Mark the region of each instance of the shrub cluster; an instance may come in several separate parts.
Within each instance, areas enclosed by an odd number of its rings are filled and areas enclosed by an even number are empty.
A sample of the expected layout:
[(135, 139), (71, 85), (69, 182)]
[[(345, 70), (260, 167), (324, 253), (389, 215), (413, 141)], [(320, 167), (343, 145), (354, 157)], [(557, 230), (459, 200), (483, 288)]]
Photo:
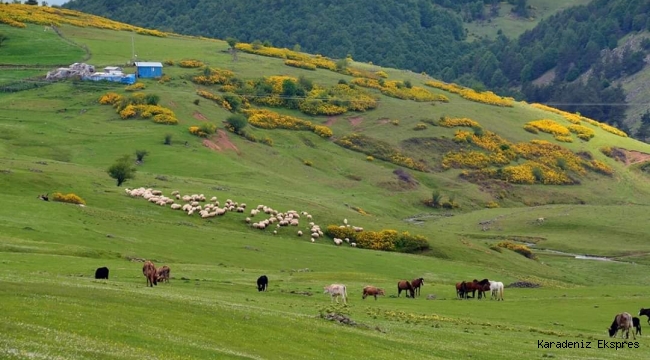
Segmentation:
[(476, 127), (480, 127), (479, 123), (469, 118), (451, 118), (443, 116), (438, 122), (438, 125), (445, 127), (472, 127), (472, 128)]
[(505, 248), (516, 252), (530, 259), (536, 259), (536, 257), (534, 253), (528, 247), (528, 246), (521, 244), (516, 244), (512, 242), (508, 241), (502, 241), (497, 244), (498, 247)]
[(254, 109), (244, 110), (244, 112), (248, 117), (248, 123), (253, 126), (266, 129), (283, 129), (305, 131), (312, 131), (322, 137), (330, 137), (334, 134), (328, 126), (320, 125), (315, 125), (308, 121), (300, 119), (295, 117), (284, 115), (268, 110)]
[(376, 232), (374, 231), (366, 231), (356, 232), (351, 228), (334, 225), (329, 225), (325, 232), (327, 236), (334, 238), (334, 237), (343, 239), (348, 238), (351, 242), (355, 242), (358, 247), (368, 249), (386, 251), (394, 251), (408, 253), (417, 253), (430, 249), (430, 245), (427, 239), (420, 235), (412, 235), (408, 232), (404, 232), (400, 233), (395, 230), (387, 229)]
[(315, 70), (318, 68), (313, 63), (309, 62), (294, 60), (285, 60), (284, 64), (288, 66), (289, 66), (310, 70)]
[(209, 123), (204, 123), (199, 126), (193, 126), (189, 127), (189, 132), (194, 135), (201, 137), (207, 137), (212, 134), (216, 133), (216, 125)]
[(345, 136), (335, 141), (337, 145), (380, 159), (405, 167), (420, 171), (426, 171), (426, 165), (403, 154), (398, 150), (394, 148), (389, 144), (383, 141), (371, 138), (364, 135), (354, 133)]
[(571, 138), (570, 134), (570, 130), (566, 127), (555, 122), (555, 121), (548, 119), (542, 119), (540, 120), (532, 121), (525, 124), (524, 129), (532, 133), (536, 134), (540, 131), (551, 134), (559, 141), (571, 142), (573, 141), (566, 141), (566, 137)]
[(629, 137), (626, 133), (616, 128), (604, 123), (599, 122), (589, 118), (582, 116), (579, 114), (574, 114), (570, 113), (554, 108), (542, 104), (534, 103), (530, 105), (536, 108), (554, 113), (562, 116), (568, 121), (576, 125), (580, 125), (582, 121), (586, 122), (594, 126), (599, 127), (604, 130), (618, 136), (625, 137)]
[(125, 89), (127, 91), (133, 91), (142, 90), (146, 88), (145, 84), (140, 82), (139, 82), (134, 83), (134, 84), (126, 86)]
[(430, 92), (425, 88), (414, 86), (409, 87), (402, 81), (393, 80), (389, 81), (382, 79), (377, 80), (368, 78), (358, 78), (351, 80), (354, 85), (380, 90), (381, 93), (387, 96), (405, 100), (412, 100), (420, 102), (430, 102), (434, 101), (447, 102), (450, 100), (445, 96), (440, 94), (435, 94)]
[(438, 81), (433, 80), (425, 83), (425, 85), (444, 90), (453, 93), (455, 93), (468, 100), (481, 103), (505, 107), (512, 107), (514, 102), (513, 98), (499, 96), (490, 91), (482, 92), (477, 92), (472, 89), (462, 87), (454, 83), (448, 84)]
[(185, 68), (195, 68), (204, 67), (205, 65), (204, 63), (198, 60), (194, 59), (189, 59), (187, 60), (183, 60), (179, 61), (178, 66)]
[(81, 204), (85, 205), (87, 203), (82, 198), (75, 194), (74, 193), (64, 194), (57, 192), (52, 195), (53, 201), (70, 203), (75, 204)]
[(124, 97), (115, 93), (110, 92), (101, 96), (99, 100), (100, 104), (112, 105), (123, 120), (138, 117), (145, 119), (151, 118), (153, 122), (160, 124), (166, 124), (173, 125), (179, 122), (172, 110), (159, 105), (159, 96), (155, 94), (134, 93), (131, 97)]

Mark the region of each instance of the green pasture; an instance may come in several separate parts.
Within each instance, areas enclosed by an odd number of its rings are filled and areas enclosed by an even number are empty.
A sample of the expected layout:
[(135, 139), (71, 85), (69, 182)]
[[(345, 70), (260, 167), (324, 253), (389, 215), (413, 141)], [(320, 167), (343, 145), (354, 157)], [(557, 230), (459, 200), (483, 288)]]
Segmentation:
[[(500, 208), (486, 209), (485, 204), (496, 200), (495, 190), (462, 181), (457, 170), (424, 173), (408, 170), (418, 185), (405, 187), (392, 172), (400, 167), (341, 147), (308, 131), (250, 129), (256, 136), (273, 138), (272, 147), (224, 132), (234, 149), (226, 148), (223, 139), (212, 137), (209, 144), (189, 133), (187, 127), (209, 122), (224, 130), (223, 122), (231, 113), (196, 95), (197, 87), (186, 79), (202, 70), (166, 66), (171, 82), (144, 80), (145, 92), (159, 94), (162, 105), (175, 111), (180, 124), (173, 126), (158, 125), (149, 120), (121, 120), (111, 106), (98, 104), (99, 97), (110, 90), (126, 95), (123, 85), (66, 81), (15, 93), (0, 93), (0, 342), (0, 358), (87, 359), (289, 359), (354, 358), (391, 359), (402, 356), (430, 359), (470, 358), (489, 359), (553, 358), (564, 359), (612, 359), (647, 358), (647, 335), (638, 338), (639, 349), (598, 349), (598, 340), (610, 340), (605, 331), (616, 313), (647, 307), (648, 233), (647, 205), (650, 193), (647, 176), (601, 154), (599, 147), (614, 146), (650, 153), (650, 146), (597, 129), (592, 141), (563, 144), (573, 151), (586, 151), (614, 168), (614, 177), (591, 173), (574, 186), (506, 186)], [(354, 132), (377, 138), (433, 164), (446, 149), (413, 144), (420, 138), (451, 139), (456, 130), (431, 125), (419, 132), (412, 128), (425, 118), (469, 117), (513, 143), (539, 138), (555, 142), (550, 135), (528, 133), (522, 129), (527, 121), (548, 117), (568, 126), (561, 117), (520, 104), (508, 109), (479, 104), (430, 88), (451, 98), (449, 103), (418, 103), (379, 96), (379, 108), (365, 113), (313, 118), (287, 109), (277, 111), (331, 126), (337, 138)], [(96, 29), (61, 26), (65, 38), (90, 50), (90, 63), (98, 67), (124, 64), (130, 60), (132, 36), (139, 59), (152, 61), (198, 59), (213, 67), (232, 70), (244, 80), (273, 75), (304, 76), (319, 84), (330, 85), (351, 77), (325, 70), (309, 71), (285, 66), (281, 60), (240, 53), (234, 62), (225, 42), (180, 37), (158, 38)], [(347, 223), (370, 230), (394, 229), (428, 237), (431, 249), (422, 254), (389, 253), (335, 245), (327, 236), (311, 244), (304, 216), (299, 226), (256, 230), (244, 221), (259, 203), (281, 211), (308, 211), (322, 228)], [(157, 188), (169, 196), (173, 190), (247, 203), (247, 211), (206, 220), (125, 195), (124, 188)], [(542, 285), (538, 288), (505, 288), (505, 301), (456, 299), (455, 283), (485, 278), (501, 281), (507, 285), (521, 280)], [(9, 29), (11, 38), (25, 43), (0, 56), (0, 63), (36, 64), (25, 51), (53, 36), (36, 25), (21, 30)], [(134, 155), (136, 150), (149, 151), (135, 177), (119, 188), (105, 171), (120, 155)], [(171, 267), (171, 282), (147, 289), (141, 259)], [(426, 281), (419, 298), (397, 298), (397, 280), (423, 277)], [(534, 244), (535, 261), (505, 249), (497, 252), (490, 247), (503, 240)], [(345, 283), (350, 297), (348, 306), (332, 305), (322, 288), (332, 283)], [(432, 209), (422, 204), (436, 190), (460, 203), (459, 210)], [(37, 194), (75, 193), (87, 201), (85, 207), (37, 199)], [(539, 341), (592, 341), (592, 349), (540, 349)], [(422, 87), (427, 76), (388, 68), (389, 79), (409, 80)], [(61, 60), (50, 65), (79, 61), (85, 56), (76, 46), (66, 49), (60, 39)], [(386, 288), (386, 297), (360, 299), (365, 284)], [(320, 318), (331, 311), (350, 317), (358, 326), (343, 325)], [(543, 250), (611, 257), (614, 261), (581, 260)], [(264, 273), (271, 279), (268, 293), (258, 293), (254, 281)], [(102, 266), (110, 267), (110, 280), (94, 280), (94, 270)], [(21, 79), (17, 70), (2, 73), (1, 78)], [(165, 134), (172, 134), (172, 145), (163, 145)], [(354, 64), (369, 69), (380, 69), (368, 64)], [(398, 127), (385, 120), (400, 120)]]

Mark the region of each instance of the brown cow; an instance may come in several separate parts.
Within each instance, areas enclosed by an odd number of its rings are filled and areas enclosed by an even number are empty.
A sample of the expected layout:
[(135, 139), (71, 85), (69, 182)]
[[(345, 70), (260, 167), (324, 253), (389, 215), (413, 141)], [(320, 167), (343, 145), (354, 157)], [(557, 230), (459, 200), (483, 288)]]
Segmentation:
[(154, 287), (152, 286), (157, 285), (157, 282), (156, 269), (154, 265), (151, 261), (148, 260), (144, 262), (143, 269), (143, 275), (146, 277), (147, 281), (147, 286)]
[(163, 266), (157, 269), (156, 273), (157, 281), (160, 282), (169, 282), (170, 274), (170, 268), (166, 265)]
[(386, 292), (382, 289), (372, 286), (365, 286), (363, 289), (363, 294), (362, 299), (364, 299), (368, 296), (374, 296), (375, 300), (377, 300), (377, 295), (384, 296)]

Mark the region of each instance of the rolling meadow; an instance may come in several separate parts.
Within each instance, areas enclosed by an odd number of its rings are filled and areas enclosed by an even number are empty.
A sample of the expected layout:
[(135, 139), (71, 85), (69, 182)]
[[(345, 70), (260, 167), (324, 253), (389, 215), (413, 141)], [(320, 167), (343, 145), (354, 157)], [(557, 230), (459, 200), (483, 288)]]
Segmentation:
[[(0, 32), (8, 36), (0, 49), (0, 171), (0, 359), (292, 359), (353, 358), (390, 359), (400, 356), (422, 359), (478, 358), (649, 359), (647, 335), (637, 336), (638, 349), (598, 348), (598, 341), (612, 341), (606, 331), (616, 314), (625, 311), (636, 317), (641, 307), (650, 307), (647, 293), (650, 264), (649, 172), (650, 146), (589, 119), (483, 93), (442, 90), (429, 76), (347, 60), (344, 66), (334, 60), (311, 69), (285, 65), (286, 58), (259, 55), (241, 43), (235, 57), (226, 41), (169, 34), (149, 33), (88, 17), (83, 27), (63, 20), (82, 17), (71, 11), (62, 15), (57, 33), (34, 20), (21, 27), (0, 24)], [(321, 228), (344, 226), (344, 220), (367, 231), (395, 230), (425, 237), (429, 248), (414, 253), (335, 245), (329, 235), (311, 241), (305, 216), (297, 226), (254, 229), (245, 220), (259, 203), (280, 211), (307, 211)], [(163, 79), (139, 79), (142, 88), (131, 92), (123, 84), (74, 80), (44, 81), (46, 71), (83, 61), (96, 67), (121, 66), (131, 74), (132, 43), (139, 60), (165, 62)], [(246, 213), (231, 212), (207, 219), (126, 195), (124, 188), (160, 189), (168, 197), (174, 191), (248, 204)], [(367, 95), (372, 109), (313, 115), (294, 107), (264, 105), (259, 101), (308, 98), (318, 89)], [(99, 104), (108, 92), (127, 100), (138, 92), (157, 95), (157, 105), (174, 113), (166, 125), (146, 116), (123, 116), (116, 104)], [(534, 288), (506, 287), (503, 301), (456, 298), (455, 283), (487, 278), (509, 284), (521, 281), (539, 285)], [(149, 289), (142, 273), (143, 258), (171, 268), (171, 281)], [(137, 173), (119, 188), (106, 170), (121, 156), (130, 156)], [(426, 281), (418, 298), (397, 297), (397, 281), (423, 277)], [(236, 112), (231, 94), (239, 94), (249, 123), (239, 135), (226, 120)], [(332, 304), (323, 287), (333, 283), (347, 284), (348, 306)], [(538, 341), (591, 341), (591, 348), (540, 349)], [(314, 92), (286, 95), (287, 81), (311, 82)], [(384, 287), (386, 296), (361, 300), (364, 285)], [(79, 195), (85, 206), (52, 200), (56, 193)], [(254, 123), (254, 109), (273, 111), (270, 123)], [(269, 291), (259, 293), (254, 282), (262, 274), (269, 276)], [(504, 241), (531, 250), (531, 258), (501, 246)], [(196, 77), (223, 76), (241, 81), (202, 83)], [(351, 318), (355, 326), (326, 320), (331, 312)], [(480, 126), (446, 125), (445, 119), (471, 119)], [(109, 267), (109, 280), (94, 280), (95, 268)], [(243, 95), (247, 85), (265, 89), (267, 94)], [(541, 119), (551, 120), (551, 128), (540, 125), (534, 131), (527, 125)], [(607, 261), (576, 259), (570, 254), (606, 257)], [(326, 58), (288, 53), (303, 62)], [(179, 67), (184, 59), (203, 63), (197, 67)], [(274, 77), (280, 77), (281, 94), (273, 93)], [(199, 95), (201, 90), (213, 94), (217, 102)], [(136, 165), (136, 150), (148, 151)], [(328, 102), (341, 108), (355, 101)], [(199, 137), (191, 128), (212, 130)], [(50, 202), (37, 199), (40, 194), (50, 194)], [(645, 317), (640, 318), (645, 333), (649, 332)], [(281, 127), (278, 117), (294, 125)], [(562, 132), (574, 124), (578, 132)], [(531, 172), (527, 160), (539, 164)], [(325, 91), (312, 99), (323, 102)]]

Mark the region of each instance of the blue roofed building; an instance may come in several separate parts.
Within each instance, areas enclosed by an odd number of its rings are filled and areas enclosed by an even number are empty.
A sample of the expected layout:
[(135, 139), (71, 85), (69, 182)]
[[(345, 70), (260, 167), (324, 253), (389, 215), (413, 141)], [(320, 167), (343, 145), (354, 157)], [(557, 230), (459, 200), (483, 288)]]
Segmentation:
[(138, 78), (157, 78), (162, 76), (162, 71), (163, 65), (159, 62), (135, 62), (136, 69), (136, 73), (135, 73)]

